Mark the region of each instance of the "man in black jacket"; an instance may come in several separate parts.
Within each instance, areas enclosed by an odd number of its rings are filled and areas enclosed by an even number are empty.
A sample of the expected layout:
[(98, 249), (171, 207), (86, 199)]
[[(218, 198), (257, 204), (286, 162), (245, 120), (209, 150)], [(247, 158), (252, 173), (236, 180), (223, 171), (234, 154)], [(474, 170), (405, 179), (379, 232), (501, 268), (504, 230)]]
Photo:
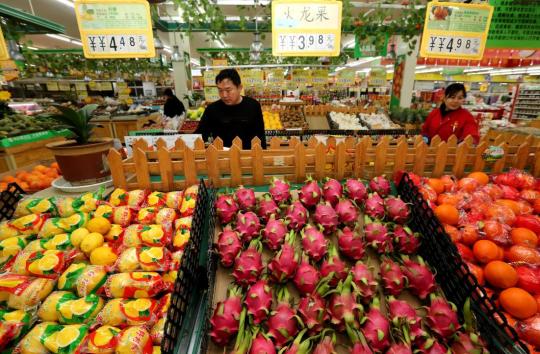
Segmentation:
[(166, 96), (166, 101), (164, 105), (164, 115), (168, 117), (173, 117), (182, 115), (185, 111), (185, 108), (183, 104), (173, 93), (172, 89), (168, 88), (164, 90), (164, 96)]
[(241, 96), (242, 86), (240, 77), (236, 69), (224, 69), (216, 76), (216, 84), (218, 88), (220, 99), (207, 107), (202, 117), (195, 134), (202, 134), (205, 141), (210, 137), (215, 138), (220, 137), (223, 141), (224, 147), (231, 147), (233, 139), (237, 136), (242, 139), (243, 149), (251, 149), (251, 139), (257, 136), (261, 141), (261, 146), (266, 149), (266, 144), (262, 111), (259, 102), (249, 97)]

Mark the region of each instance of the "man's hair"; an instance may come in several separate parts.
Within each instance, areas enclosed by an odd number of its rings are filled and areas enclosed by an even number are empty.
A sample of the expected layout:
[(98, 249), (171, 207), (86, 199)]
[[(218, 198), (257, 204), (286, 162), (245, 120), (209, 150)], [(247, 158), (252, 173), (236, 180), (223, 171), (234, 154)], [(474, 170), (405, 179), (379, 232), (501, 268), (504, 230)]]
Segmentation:
[(164, 95), (170, 97), (174, 96), (173, 92), (171, 88), (166, 88), (164, 91)]
[(454, 83), (445, 88), (445, 97), (449, 97), (454, 96), (461, 91), (463, 94), (464, 98), (466, 98), (466, 90), (464, 85), (460, 83)]
[(241, 85), (241, 79), (236, 69), (224, 69), (220, 71), (215, 80), (217, 85), (218, 84), (224, 80), (227, 79), (231, 80), (232, 83), (237, 87)]

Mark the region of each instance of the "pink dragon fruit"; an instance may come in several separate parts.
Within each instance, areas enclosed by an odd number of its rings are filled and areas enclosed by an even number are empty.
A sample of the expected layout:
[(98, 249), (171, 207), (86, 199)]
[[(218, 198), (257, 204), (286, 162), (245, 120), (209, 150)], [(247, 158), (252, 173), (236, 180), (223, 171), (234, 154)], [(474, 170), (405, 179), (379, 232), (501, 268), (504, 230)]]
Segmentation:
[(362, 320), (363, 325), (362, 330), (367, 341), (372, 349), (378, 352), (384, 352), (390, 345), (390, 323), (381, 311), (380, 306), (379, 299), (375, 298), (368, 312), (367, 312)]
[(249, 348), (250, 348), (252, 340), (252, 333), (250, 328), (246, 328), (248, 321), (246, 320), (247, 314), (246, 308), (243, 308), (240, 317), (238, 331), (232, 353), (241, 354), (247, 354)]
[(330, 234), (335, 231), (338, 225), (338, 217), (335, 211), (329, 203), (323, 204), (318, 204), (315, 211), (314, 217), (314, 221), (322, 227), (325, 234)]
[(253, 239), (249, 245), (248, 249), (240, 253), (235, 260), (234, 265), (234, 269), (232, 274), (237, 284), (243, 287), (246, 287), (255, 283), (258, 279), (262, 272), (263, 268), (261, 252), (262, 248), (262, 243), (257, 239)]
[(228, 296), (225, 300), (217, 304), (210, 322), (211, 326), (210, 337), (217, 345), (224, 346), (230, 341), (231, 337), (235, 336), (238, 331), (240, 318), (242, 310), (242, 292), (240, 287), (231, 287), (228, 291)]
[(321, 198), (322, 192), (317, 182), (310, 177), (308, 177), (306, 181), (304, 186), (300, 189), (299, 194), (299, 199), (302, 204), (307, 208), (311, 208), (318, 204)]
[(334, 346), (336, 342), (336, 338), (334, 333), (332, 336), (325, 336), (327, 335), (322, 336), (321, 335), (322, 339), (313, 350), (312, 354), (332, 354), (336, 353)]
[(271, 277), (275, 282), (282, 283), (287, 281), (293, 278), (297, 270), (299, 263), (299, 256), (296, 254), (294, 246), (295, 238), (295, 234), (293, 230), (286, 236), (285, 241), (280, 250), (268, 264), (268, 269)]
[(376, 250), (378, 254), (391, 253), (393, 250), (393, 241), (391, 236), (386, 226), (377, 220), (373, 221), (366, 214), (364, 217), (364, 232), (366, 243)]
[(340, 280), (344, 280), (347, 276), (348, 271), (345, 263), (340, 258), (337, 249), (331, 241), (328, 246), (328, 253), (321, 266), (320, 269), (321, 276), (324, 278), (329, 277), (329, 285), (334, 287), (338, 284)]
[(234, 196), (236, 201), (239, 206), (240, 210), (245, 211), (249, 211), (254, 209), (256, 204), (256, 200), (255, 193), (253, 189), (245, 188), (243, 186), (239, 186), (235, 191)]
[(412, 351), (409, 345), (402, 343), (400, 344), (394, 344), (390, 347), (386, 353), (387, 354), (412, 354)]
[(415, 352), (423, 354), (447, 354), (448, 352), (448, 348), (434, 339), (435, 338), (432, 338), (428, 337), (424, 339), (423, 338), (421, 343), (415, 346), (417, 348)]
[(351, 354), (373, 354), (373, 352), (367, 343), (365, 338), (363, 334), (358, 330), (349, 326), (347, 329), (347, 333), (351, 342), (353, 346), (350, 351)]
[(407, 281), (409, 290), (421, 299), (425, 299), (428, 295), (437, 290), (437, 286), (435, 281), (435, 277), (422, 258), (418, 256), (418, 263), (411, 260), (406, 256), (402, 256), (403, 264), (404, 264), (403, 271), (408, 281)]
[(397, 223), (402, 224), (408, 220), (410, 211), (408, 205), (402, 200), (398, 197), (389, 197), (385, 199), (384, 204), (387, 216), (389, 220)]
[(261, 226), (258, 218), (256, 214), (250, 211), (245, 213), (240, 212), (237, 214), (236, 225), (236, 230), (244, 243), (249, 242), (256, 236), (259, 234)]
[(291, 196), (290, 190), (290, 186), (288, 183), (274, 177), (270, 186), (269, 191), (270, 195), (271, 195), (273, 200), (279, 205), (286, 203), (290, 200)]
[(298, 332), (299, 321), (295, 310), (290, 306), (290, 296), (286, 287), (282, 287), (278, 292), (277, 298), (278, 302), (276, 309), (271, 314), (268, 320), (268, 336), (274, 339), (275, 346), (280, 349), (295, 336)]
[(222, 225), (226, 224), (232, 221), (236, 215), (239, 209), (239, 207), (232, 195), (219, 195), (216, 200), (215, 205), (218, 217)]
[(355, 179), (348, 179), (345, 183), (345, 188), (344, 186), (345, 193), (349, 199), (355, 202), (359, 206), (363, 205), (367, 197), (367, 188), (361, 180)]
[(387, 304), (389, 311), (389, 315), (394, 326), (397, 327), (404, 333), (406, 327), (411, 340), (427, 336), (425, 332), (422, 328), (421, 318), (417, 314), (415, 309), (406, 301), (396, 299), (392, 296), (387, 298)]
[(400, 225), (395, 225), (393, 230), (394, 240), (398, 246), (400, 253), (405, 254), (416, 254), (420, 245), (420, 235), (417, 233), (413, 233), (409, 227)]
[(330, 317), (326, 308), (326, 303), (322, 296), (316, 291), (301, 298), (298, 305), (298, 312), (306, 328), (312, 336), (319, 333), (324, 329), (325, 322), (328, 321)]
[(340, 282), (336, 289), (331, 292), (330, 298), (328, 304), (328, 310), (331, 316), (330, 321), (338, 330), (343, 331), (346, 329), (346, 325), (355, 328), (359, 328), (358, 319), (363, 307), (357, 302), (357, 293), (352, 291), (351, 292), (352, 275), (349, 274), (344, 282)]
[(354, 283), (363, 303), (370, 303), (375, 296), (377, 289), (378, 283), (373, 274), (373, 270), (372, 270), (365, 264), (359, 261), (350, 269), (352, 274)]
[(406, 279), (399, 265), (395, 262), (388, 258), (384, 258), (381, 263), (380, 268), (381, 277), (384, 285), (384, 289), (386, 293), (396, 296), (400, 294), (405, 287), (406, 283)]
[(340, 182), (335, 179), (326, 178), (322, 190), (322, 194), (325, 201), (330, 203), (333, 207), (337, 204), (343, 193), (343, 188)]
[(365, 252), (363, 239), (360, 234), (355, 232), (348, 227), (346, 227), (337, 232), (338, 241), (338, 245), (340, 250), (343, 254), (351, 259), (355, 260), (359, 260), (363, 258)]
[(282, 244), (288, 231), (285, 223), (281, 220), (276, 220), (273, 214), (268, 221), (265, 227), (261, 232), (261, 234), (263, 241), (268, 247), (271, 251), (277, 251)]
[(472, 354), (470, 353), (479, 354), (485, 354), (490, 353), (484, 348), (486, 347), (481, 338), (477, 334), (472, 332), (468, 333), (459, 332), (454, 338), (454, 341), (452, 342), (451, 349), (453, 354)]
[(229, 227), (226, 227), (218, 236), (217, 246), (219, 255), (220, 255), (221, 263), (224, 267), (231, 267), (233, 264), (235, 259), (242, 249), (242, 242), (241, 242), (238, 234)]
[(265, 223), (270, 219), (271, 215), (276, 215), (274, 216), (279, 217), (280, 213), (280, 209), (276, 203), (269, 194), (264, 194), (259, 200), (258, 211), (258, 215)]
[(285, 219), (287, 223), (288, 228), (297, 232), (301, 230), (307, 222), (309, 214), (307, 210), (301, 202), (295, 201), (288, 207), (287, 212)]
[(249, 354), (276, 354), (275, 346), (271, 339), (267, 337), (264, 333), (258, 332), (254, 338), (253, 338)]
[(354, 227), (358, 219), (359, 214), (357, 209), (351, 201), (347, 199), (340, 199), (335, 206), (335, 210), (337, 215), (338, 215), (338, 219), (341, 224), (348, 225)]
[(382, 198), (376, 193), (370, 194), (366, 201), (364, 210), (366, 215), (372, 218), (379, 219), (383, 219), (385, 215), (384, 202)]
[(294, 283), (301, 294), (308, 294), (313, 292), (316, 288), (320, 280), (320, 276), (319, 272), (315, 267), (310, 264), (307, 255), (302, 255), (302, 261), (298, 267), (298, 268), (293, 279)]
[(443, 297), (438, 297), (434, 294), (430, 295), (431, 302), (431, 306), (427, 308), (426, 323), (434, 333), (444, 339), (450, 338), (460, 327), (457, 316), (455, 304), (447, 302)]
[(380, 176), (378, 176), (373, 178), (369, 183), (369, 187), (372, 192), (375, 192), (383, 198), (389, 195), (391, 191), (391, 185), (384, 175)]
[(295, 339), (283, 353), (283, 348), (280, 352), (280, 354), (305, 354), (309, 353), (312, 345), (311, 342), (312, 338), (307, 338), (306, 340), (302, 341), (302, 339), (307, 330), (305, 327), (302, 331), (300, 331)]
[(254, 324), (259, 324), (263, 321), (268, 318), (269, 309), (271, 308), (273, 296), (271, 287), (266, 279), (259, 279), (256, 283), (249, 287), (246, 294), (245, 303), (247, 310), (247, 314), (251, 316)]
[(327, 248), (328, 242), (320, 230), (310, 224), (303, 229), (301, 233), (302, 237), (302, 246), (304, 251), (313, 261), (317, 262), (321, 260), (327, 252)]

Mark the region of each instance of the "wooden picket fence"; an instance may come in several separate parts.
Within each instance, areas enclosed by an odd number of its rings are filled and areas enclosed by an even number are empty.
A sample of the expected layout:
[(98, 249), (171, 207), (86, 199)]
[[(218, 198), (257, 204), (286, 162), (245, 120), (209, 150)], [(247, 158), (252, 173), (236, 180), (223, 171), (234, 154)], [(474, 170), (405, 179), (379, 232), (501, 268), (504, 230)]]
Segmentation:
[(301, 183), (309, 176), (319, 179), (327, 176), (339, 179), (352, 177), (367, 178), (383, 174), (390, 176), (395, 172), (401, 170), (411, 171), (420, 175), (437, 177), (447, 173), (461, 177), (471, 171), (482, 171), (498, 173), (512, 167), (529, 170), (534, 176), (540, 177), (540, 145), (531, 136), (519, 144), (500, 142), (506, 154), (496, 162), (486, 162), (482, 156), (487, 147), (492, 144), (486, 136), (476, 147), (469, 138), (459, 144), (454, 136), (445, 143), (436, 136), (428, 146), (419, 135), (408, 138), (404, 136), (394, 139), (388, 135), (377, 140), (367, 137), (360, 138), (348, 137), (338, 143), (335, 137), (329, 137), (325, 144), (313, 137), (305, 143), (294, 137), (286, 141), (276, 137), (271, 139), (266, 150), (262, 149), (258, 138), (253, 139), (251, 150), (242, 150), (241, 140), (237, 138), (230, 149), (224, 149), (222, 141), (218, 138), (207, 148), (201, 139), (195, 142), (194, 149), (186, 147), (182, 140), (178, 140), (172, 149), (167, 149), (165, 141), (159, 140), (156, 149), (147, 146), (143, 140), (139, 140), (133, 148), (133, 157), (123, 160), (117, 150), (111, 149), (108, 155), (114, 186), (126, 189), (146, 188), (154, 190), (167, 191), (181, 189), (196, 182), (200, 177), (209, 180), (217, 187), (232, 187), (240, 185), (268, 185), (273, 177), (283, 178), (291, 182)]

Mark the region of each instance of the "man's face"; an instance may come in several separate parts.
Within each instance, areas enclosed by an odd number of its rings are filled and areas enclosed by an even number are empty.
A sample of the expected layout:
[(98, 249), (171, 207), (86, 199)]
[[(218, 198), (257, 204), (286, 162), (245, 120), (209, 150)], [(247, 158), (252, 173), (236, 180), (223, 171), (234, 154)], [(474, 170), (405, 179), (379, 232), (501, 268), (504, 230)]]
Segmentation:
[(219, 95), (222, 101), (227, 105), (234, 105), (239, 103), (241, 96), (242, 85), (236, 86), (234, 84), (230, 79), (225, 79), (217, 84)]

